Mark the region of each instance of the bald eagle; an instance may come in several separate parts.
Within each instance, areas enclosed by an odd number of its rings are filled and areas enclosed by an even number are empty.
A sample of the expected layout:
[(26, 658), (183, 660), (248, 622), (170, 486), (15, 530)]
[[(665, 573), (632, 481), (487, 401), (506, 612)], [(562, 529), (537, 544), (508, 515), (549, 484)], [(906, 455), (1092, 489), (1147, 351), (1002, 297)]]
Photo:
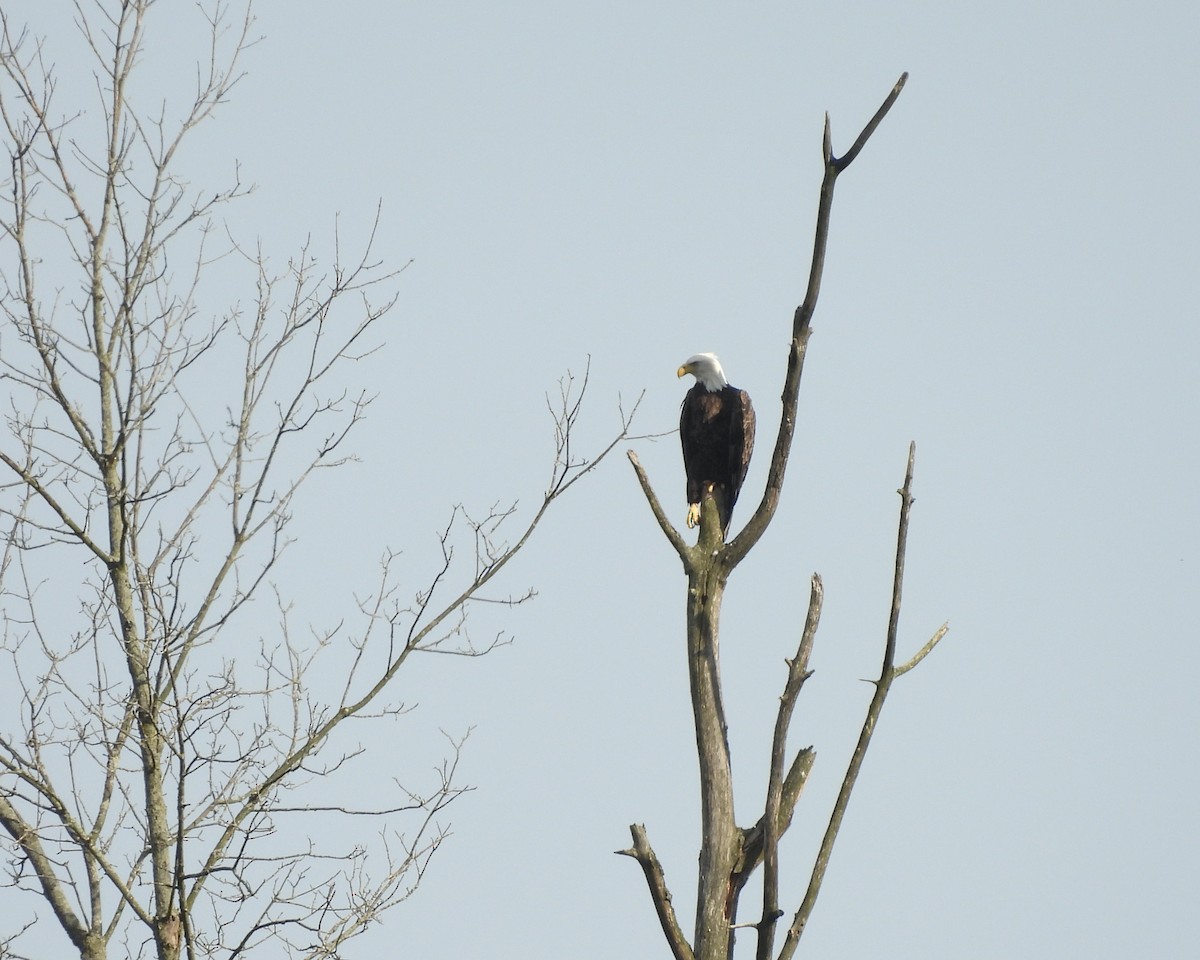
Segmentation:
[(677, 377), (692, 374), (697, 381), (686, 395), (681, 408), (680, 432), (687, 483), (688, 512), (687, 527), (695, 527), (699, 523), (701, 501), (710, 490), (717, 506), (722, 534), (727, 534), (733, 509), (746, 475), (755, 438), (755, 415), (748, 393), (729, 384), (716, 354), (702, 353), (693, 356), (677, 369)]

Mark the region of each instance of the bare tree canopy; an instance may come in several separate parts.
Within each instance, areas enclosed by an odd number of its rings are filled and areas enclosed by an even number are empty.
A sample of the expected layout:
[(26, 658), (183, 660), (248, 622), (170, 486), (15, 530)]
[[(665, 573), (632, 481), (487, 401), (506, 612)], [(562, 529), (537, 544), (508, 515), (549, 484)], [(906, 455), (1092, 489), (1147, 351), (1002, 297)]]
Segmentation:
[[(407, 710), (388, 687), (412, 654), (433, 651), (479, 655), (464, 628), (471, 606), (527, 541), (550, 505), (627, 435), (630, 416), (623, 415), (618, 437), (590, 458), (579, 455), (574, 434), (588, 377), (567, 378), (550, 403), (555, 439), (546, 491), (518, 529), (515, 506), (496, 506), (478, 516), (456, 507), (441, 539), (441, 562), (416, 591), (399, 582), (392, 553), (383, 557), (376, 581), (324, 627), (296, 629), (287, 592), (274, 578), (301, 490), (314, 475), (350, 459), (347, 439), (372, 402), (372, 392), (354, 384), (353, 365), (380, 344), (374, 327), (394, 304), (397, 270), (384, 266), (370, 233), (354, 252), (339, 240), (331, 264), (304, 248), (276, 271), (262, 252), (222, 235), (216, 217), (247, 190), (237, 178), (223, 187), (193, 186), (176, 171), (181, 147), (230, 95), (253, 37), (251, 13), (217, 3), (200, 10), (211, 58), (179, 69), (195, 85), (180, 111), (139, 84), (139, 65), (153, 45), (150, 0), (113, 1), (74, 7), (96, 83), (87, 104), (60, 101), (52, 43), (0, 15), (0, 115), (7, 167), (0, 181), (0, 387), (4, 402), (0, 494), (4, 541), (0, 578), (5, 694), (0, 721), (0, 822), (10, 839), (0, 949), (16, 955), (22, 924), (51, 916), (81, 956), (237, 957), (265, 945), (272, 956), (327, 957), (412, 891), (445, 833), (439, 814), (464, 789), (454, 780), (458, 742), (431, 784), (411, 788), (387, 773), (370, 796), (337, 788), (363, 752), (346, 721), (393, 719)], [(315, 824), (318, 817), (359, 817), (361, 841), (340, 846)], [(246, 616), (255, 599), (277, 607), (272, 629)], [(221, 289), (231, 275), (249, 280), (240, 296)], [(454, 545), (463, 540), (472, 561), (454, 564)]]

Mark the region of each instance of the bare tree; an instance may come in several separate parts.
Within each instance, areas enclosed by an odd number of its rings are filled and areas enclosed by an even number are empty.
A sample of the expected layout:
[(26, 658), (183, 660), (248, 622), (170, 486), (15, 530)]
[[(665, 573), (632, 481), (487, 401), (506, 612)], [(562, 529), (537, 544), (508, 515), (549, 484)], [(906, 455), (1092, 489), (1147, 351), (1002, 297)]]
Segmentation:
[[(810, 883), (777, 954), (774, 941), (777, 922), (785, 915), (778, 905), (779, 839), (789, 827), (816, 753), (808, 746), (788, 756), (787, 737), (794, 705), (809, 672), (807, 666), (821, 612), (823, 588), (819, 575), (813, 575), (809, 605), (796, 653), (789, 663), (774, 730), (764, 810), (752, 827), (738, 827), (734, 812), (732, 771), (719, 671), (719, 627), (722, 602), (730, 575), (760, 539), (775, 514), (792, 445), (801, 377), (823, 270), (833, 192), (837, 177), (851, 164), (898, 97), (908, 76), (904, 73), (844, 157), (833, 156), (828, 115), (824, 124), (823, 153), (825, 165), (807, 294), (795, 312), (783, 390), (783, 410), (763, 498), (743, 531), (725, 544), (711, 491), (702, 506), (698, 543), (689, 546), (666, 515), (635, 453), (628, 455), (659, 526), (680, 557), (688, 580), (686, 631), (690, 686), (700, 770), (701, 834), (694, 938), (689, 942), (677, 918), (662, 866), (641, 823), (631, 825), (632, 847), (617, 852), (635, 858), (642, 868), (665, 938), (676, 960), (726, 960), (732, 956), (736, 929), (744, 927), (756, 930), (756, 960), (787, 960), (794, 954), (818, 895), (828, 860), (871, 736), (893, 680), (917, 665), (946, 633), (944, 625), (909, 662), (896, 666), (895, 657), (915, 449), (911, 447), (903, 485), (892, 604), (880, 677), (811, 874)], [(738, 924), (739, 898), (746, 884), (761, 866), (763, 897), (760, 920)]]
[[(266, 945), (272, 956), (327, 957), (413, 891), (445, 833), (439, 814), (463, 790), (454, 779), (458, 742), (431, 783), (417, 788), (381, 777), (376, 797), (337, 788), (363, 751), (347, 730), (353, 720), (391, 721), (407, 709), (388, 689), (412, 655), (432, 651), (479, 655), (465, 627), (472, 604), (485, 600), (520, 603), (530, 594), (495, 598), (482, 593), (526, 543), (551, 504), (629, 434), (624, 412), (618, 438), (587, 460), (576, 453), (576, 430), (588, 377), (565, 379), (550, 404), (556, 438), (549, 482), (531, 517), (514, 529), (516, 507), (494, 507), (476, 517), (456, 507), (441, 538), (441, 562), (415, 596), (402, 590), (394, 555), (384, 556), (376, 581), (330, 626), (298, 637), (288, 596), (273, 580), (301, 488), (317, 472), (347, 461), (347, 439), (373, 398), (349, 384), (348, 366), (369, 353), (373, 326), (393, 305), (396, 273), (374, 259), (372, 234), (353, 257), (340, 248), (326, 267), (306, 248), (277, 272), (260, 252), (219, 238), (213, 215), (247, 191), (238, 180), (216, 192), (192, 189), (176, 171), (180, 146), (231, 93), (252, 35), (250, 11), (238, 17), (220, 0), (203, 12), (212, 47), (177, 113), (156, 93), (147, 108), (134, 81), (147, 50), (151, 0), (77, 0), (74, 17), (93, 62), (96, 103), (64, 105), (47, 43), (0, 15), (0, 113), (9, 167), (0, 184), (0, 376), (6, 432), (0, 438), (0, 511), (4, 540), (0, 571), (0, 648), (6, 661), (0, 739), (0, 822), (10, 842), (0, 955), (14, 955), (29, 924), (53, 918), (81, 956), (238, 957)], [(252, 280), (246, 300), (212, 308), (213, 270), (223, 279), (240, 270)], [(314, 827), (314, 817), (352, 818), (369, 827), (351, 833)], [(255, 597), (278, 605), (275, 628), (247, 616)], [(455, 545), (464, 541), (473, 563), (454, 564)]]

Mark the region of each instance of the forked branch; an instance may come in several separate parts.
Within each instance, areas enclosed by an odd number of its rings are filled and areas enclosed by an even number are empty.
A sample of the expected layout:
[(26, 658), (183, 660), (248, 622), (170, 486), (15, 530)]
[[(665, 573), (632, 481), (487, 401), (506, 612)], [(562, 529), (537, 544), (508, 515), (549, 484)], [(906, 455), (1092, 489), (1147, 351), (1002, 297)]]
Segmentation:
[(834, 188), (838, 175), (850, 165), (887, 114), (905, 85), (908, 74), (903, 73), (872, 118), (859, 134), (850, 150), (841, 158), (834, 157), (831, 151), (829, 119), (826, 115), (823, 143), (825, 171), (820, 194), (808, 286), (804, 300), (795, 311), (783, 390), (781, 419), (762, 500), (745, 528), (726, 548), (724, 562), (729, 569), (735, 567), (763, 535), (777, 508), (793, 441), (798, 404), (798, 394), (811, 328), (811, 319), (815, 311), (820, 290), (826, 253)]
[(910, 444), (904, 483), (898, 491), (901, 503), (894, 568), (892, 600), (881, 672), (853, 754), (846, 772), (813, 867), (806, 893), (789, 929), (779, 955), (779, 960), (788, 960), (793, 956), (816, 902), (836, 839), (874, 731), (893, 680), (898, 676), (911, 669), (932, 650), (949, 629), (944, 624), (911, 661), (898, 668), (894, 664), (901, 603), (909, 518), (913, 501), (912, 486), (916, 444)]
[(789, 804), (784, 809), (784, 765), (788, 732), (796, 702), (802, 687), (811, 674), (808, 667), (823, 602), (823, 585), (819, 574), (813, 574), (811, 582), (809, 607), (796, 656), (788, 662), (788, 674), (777, 715), (773, 737), (767, 795), (763, 819), (763, 913), (758, 929), (757, 960), (770, 960), (773, 948), (775, 924), (782, 915), (778, 901), (778, 841), (790, 818), (799, 794), (787, 798)]
[[(819, 296), (826, 254), (834, 188), (838, 175), (852, 163), (890, 110), (903, 89), (908, 77), (906, 71), (899, 78), (881, 105), (844, 155), (838, 158), (832, 154), (830, 123), (826, 114), (823, 137), (824, 176), (821, 186), (808, 284), (804, 300), (795, 310), (782, 397), (782, 414), (762, 500), (748, 523), (738, 536), (721, 550), (721, 562), (726, 570), (732, 570), (763, 535), (777, 508), (793, 440), (798, 404), (798, 393), (811, 329), (810, 324)], [(666, 517), (635, 454), (630, 452), (629, 457), (643, 491), (659, 525), (686, 565), (689, 549), (682, 537)]]

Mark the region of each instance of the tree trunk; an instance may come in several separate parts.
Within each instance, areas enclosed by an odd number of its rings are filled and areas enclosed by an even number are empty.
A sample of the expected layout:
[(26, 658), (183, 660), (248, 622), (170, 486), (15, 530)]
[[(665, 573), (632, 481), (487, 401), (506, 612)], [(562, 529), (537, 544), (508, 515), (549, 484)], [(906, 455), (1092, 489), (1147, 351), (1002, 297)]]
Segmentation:
[(719, 619), (727, 572), (717, 555), (723, 543), (714, 508), (703, 511), (701, 535), (688, 570), (687, 638), (690, 686), (697, 743), (702, 803), (702, 836), (694, 945), (695, 960), (728, 960), (732, 947), (733, 877), (741, 855), (741, 835), (735, 822), (730, 755), (719, 673)]

